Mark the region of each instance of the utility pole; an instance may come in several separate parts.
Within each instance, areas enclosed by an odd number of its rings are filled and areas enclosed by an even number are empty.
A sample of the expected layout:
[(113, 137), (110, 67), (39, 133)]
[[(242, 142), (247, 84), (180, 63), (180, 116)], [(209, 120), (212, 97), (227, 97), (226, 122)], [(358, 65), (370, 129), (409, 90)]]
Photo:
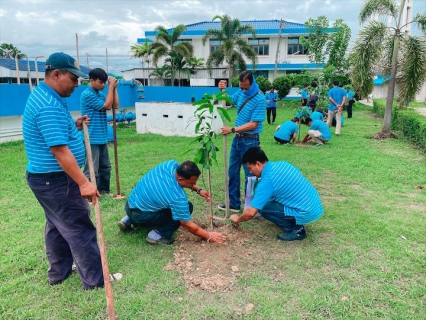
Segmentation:
[(108, 50), (106, 47), (106, 71), (108, 74)]
[(277, 46), (276, 56), (275, 61), (274, 74), (273, 78), (275, 81), (276, 76), (278, 61), (280, 48), (281, 36), (282, 29), (284, 20), (282, 19), (281, 19), (279, 27), (278, 39)]
[(76, 32), (76, 51), (77, 59), (76, 59), (78, 66), (79, 64), (79, 55), (78, 40), (78, 35)]
[(86, 65), (88, 69), (89, 67), (89, 58), (90, 54), (89, 53), (85, 53), (86, 57)]

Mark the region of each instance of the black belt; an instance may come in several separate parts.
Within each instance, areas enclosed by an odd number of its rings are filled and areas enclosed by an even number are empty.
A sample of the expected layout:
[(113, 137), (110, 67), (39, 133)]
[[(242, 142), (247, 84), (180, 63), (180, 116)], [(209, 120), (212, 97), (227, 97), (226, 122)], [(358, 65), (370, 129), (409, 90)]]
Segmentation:
[(236, 138), (240, 139), (252, 137), (258, 137), (258, 134), (241, 133), (236, 133), (235, 136)]
[(63, 171), (58, 172), (42, 173), (32, 173), (27, 171), (27, 173), (28, 177), (37, 178), (55, 178), (64, 176), (67, 174)]

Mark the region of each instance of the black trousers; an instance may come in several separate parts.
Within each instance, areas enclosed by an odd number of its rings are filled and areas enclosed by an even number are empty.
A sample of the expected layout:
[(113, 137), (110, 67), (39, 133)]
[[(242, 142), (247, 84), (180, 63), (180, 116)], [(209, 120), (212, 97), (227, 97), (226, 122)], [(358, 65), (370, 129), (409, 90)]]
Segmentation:
[(348, 118), (352, 118), (352, 107), (355, 101), (353, 100), (349, 100), (349, 102), (347, 108)]
[(268, 124), (271, 124), (271, 112), (272, 114), (272, 122), (275, 122), (276, 116), (276, 107), (270, 107), (272, 108), (267, 108), (267, 120)]

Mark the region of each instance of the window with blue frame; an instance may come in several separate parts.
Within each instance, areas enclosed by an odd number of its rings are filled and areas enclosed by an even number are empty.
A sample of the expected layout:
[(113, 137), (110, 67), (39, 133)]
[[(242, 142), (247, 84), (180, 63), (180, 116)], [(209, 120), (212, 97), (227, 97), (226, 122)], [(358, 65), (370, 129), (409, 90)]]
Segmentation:
[(294, 55), (296, 54), (307, 55), (307, 48), (304, 47), (301, 43), (299, 37), (289, 37), (288, 40), (288, 55)]
[(188, 42), (192, 44), (192, 39), (180, 39), (178, 40), (173, 44), (176, 45), (183, 42)]
[(269, 38), (249, 38), (248, 41), (249, 44), (254, 50), (257, 54), (258, 55), (262, 56), (267, 55), (269, 55)]
[(220, 40), (216, 39), (210, 39), (210, 51), (211, 53), (217, 50), (221, 46), (222, 42)]
[(269, 71), (265, 70), (260, 70), (262, 71), (256, 70), (258, 71), (253, 72), (254, 77), (257, 78), (258, 76), (262, 76), (268, 79), (269, 75)]

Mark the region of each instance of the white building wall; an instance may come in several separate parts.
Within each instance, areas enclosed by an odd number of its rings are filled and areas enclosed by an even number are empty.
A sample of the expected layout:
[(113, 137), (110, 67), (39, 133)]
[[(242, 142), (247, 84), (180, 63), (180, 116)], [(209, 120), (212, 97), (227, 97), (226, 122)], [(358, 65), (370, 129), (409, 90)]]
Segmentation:
[[(192, 122), (188, 124), (188, 121), (194, 117), (194, 112), (196, 108), (190, 104), (178, 103), (143, 103), (137, 102), (135, 107), (136, 111), (136, 127), (137, 133), (148, 133), (159, 134), (165, 136), (183, 136), (190, 137), (195, 136), (195, 128), (196, 122)], [(220, 133), (220, 128), (224, 125), (218, 113), (217, 112), (213, 114), (214, 117), (212, 125), (213, 130), (217, 133)]]

